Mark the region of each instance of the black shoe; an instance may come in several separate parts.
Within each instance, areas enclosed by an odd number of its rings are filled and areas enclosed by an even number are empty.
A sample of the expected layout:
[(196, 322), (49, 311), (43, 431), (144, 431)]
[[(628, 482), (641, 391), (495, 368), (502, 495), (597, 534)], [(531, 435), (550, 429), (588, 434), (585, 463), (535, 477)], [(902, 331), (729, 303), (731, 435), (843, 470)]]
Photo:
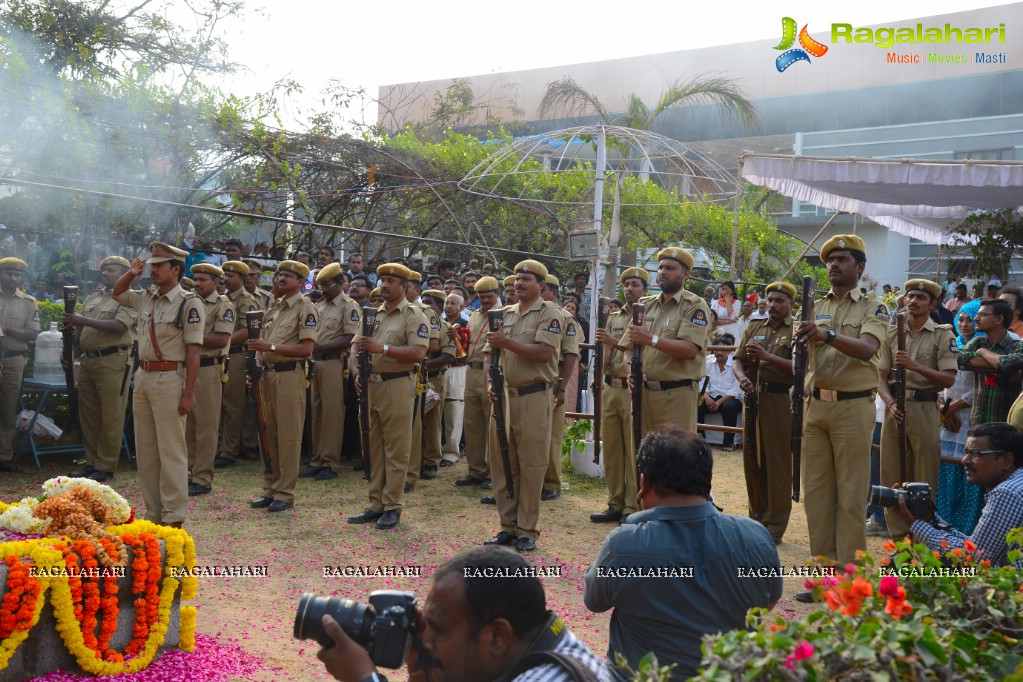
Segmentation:
[(274, 501), (272, 497), (263, 496), (250, 502), (250, 507), (255, 509), (259, 509), (268, 508)]
[(481, 487), (485, 490), (493, 490), (493, 481), (489, 478), (487, 478), (482, 482)]
[(113, 473), (96, 470), (94, 469), (90, 474), (84, 477), (100, 483), (106, 483), (114, 479)]
[(777, 546), (781, 545), (783, 541), (781, 536), (772, 536), (775, 545)]
[(302, 478), (308, 478), (315, 477), (319, 474), (325, 469), (329, 470), (329, 468), (314, 466), (310, 466), (301, 472), (297, 475)]
[(519, 537), (516, 543), (516, 549), (520, 552), (525, 552), (532, 551), (536, 550), (536, 546), (535, 541), (527, 537)]
[(556, 499), (561, 496), (561, 490), (543, 490), (541, 494), (541, 501), (548, 501)]
[(455, 481), (455, 485), (461, 487), (481, 485), (484, 483), (484, 480), (478, 478), (471, 475), (468, 475)]
[(609, 507), (605, 512), (591, 514), (589, 518), (591, 522), (598, 523), (612, 523), (620, 521), (623, 517), (622, 513)]
[(423, 480), (432, 480), (436, 479), (437, 475), (437, 469), (432, 467), (427, 467), (422, 470), (419, 477)]
[(281, 500), (275, 500), (268, 506), (267, 511), (270, 513), (281, 512), (293, 508), (294, 504), (289, 502), (285, 502)]
[(407, 494), (412, 492), (415, 490), (415, 486), (413, 484), (406, 482), (403, 489), (403, 492)]
[(353, 468), (354, 471), (364, 471), (364, 464), (362, 458), (357, 458), (354, 463)]
[(371, 508), (366, 508), (361, 515), (349, 517), (346, 523), (357, 525), (367, 524), (375, 521), (382, 517), (384, 513), (375, 511)]
[(74, 471), (70, 472), (68, 475), (73, 478), (86, 478), (90, 476), (90, 475), (97, 470), (91, 465), (85, 465), (84, 468)]
[(442, 459), (439, 466), (443, 468), (445, 468), (453, 466), (457, 462)]
[(203, 495), (207, 494), (211, 492), (211, 487), (203, 486), (200, 484), (194, 482), (190, 482), (188, 488), (188, 493), (189, 497)]
[(13, 462), (9, 461), (0, 461), (0, 472), (12, 473), (16, 473), (18, 470), (16, 466)]
[(814, 597), (812, 592), (807, 590), (802, 591), (798, 592), (794, 595), (794, 599), (798, 602), (808, 604), (814, 603)]
[(401, 511), (396, 510), (390, 510), (383, 513), (383, 514), (377, 521), (375, 526), (379, 529), (390, 529), (395, 527), (399, 524)]
[(618, 525), (620, 526), (626, 523), (630, 515), (631, 514), (623, 514), (621, 519), (619, 520)]
[(214, 459), (214, 465), (215, 469), (223, 468), (227, 468), (233, 466), (237, 464), (236, 460), (221, 456), (219, 456)]
[(318, 472), (314, 477), (315, 480), (320, 481), (335, 479), (338, 477), (338, 474), (328, 467), (325, 467)]
[(495, 545), (510, 546), (516, 544), (518, 539), (510, 532), (502, 530), (493, 538), (484, 541), (483, 545)]
[(496, 505), (496, 498), (492, 496), (485, 496), (480, 499), (480, 503), (486, 505)]

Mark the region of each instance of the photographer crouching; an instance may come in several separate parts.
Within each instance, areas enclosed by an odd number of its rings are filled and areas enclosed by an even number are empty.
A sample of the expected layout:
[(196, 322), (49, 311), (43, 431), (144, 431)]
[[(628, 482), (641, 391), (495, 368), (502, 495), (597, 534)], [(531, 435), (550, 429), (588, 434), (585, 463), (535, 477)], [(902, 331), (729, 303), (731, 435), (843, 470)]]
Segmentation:
[[(303, 597), (295, 623), (295, 636), (318, 640), (323, 647), (317, 655), (334, 678), (346, 682), (386, 682), (386, 678), (377, 673), (376, 666), (399, 667), (406, 658), (410, 682), (570, 682), (576, 679), (605, 682), (610, 679), (604, 663), (570, 632), (560, 617), (546, 609), (544, 589), (532, 566), (515, 551), (499, 546), (482, 546), (457, 555), (436, 569), (424, 609), (416, 611), (412, 594), (382, 590), (370, 596), (373, 612), (363, 605), (344, 600)], [(397, 637), (398, 630), (408, 631)]]
[[(1008, 565), (1008, 548), (1006, 536), (1009, 531), (1023, 525), (1023, 434), (1010, 424), (1002, 422), (991, 422), (975, 426), (969, 430), (962, 461), (968, 481), (985, 488), (985, 506), (972, 535), (968, 536), (953, 528), (939, 528), (934, 525), (933, 505), (923, 512), (916, 504), (917, 518), (907, 505), (907, 495), (899, 494), (897, 513), (910, 528), (915, 541), (925, 543), (931, 550), (943, 552), (963, 547), (967, 539), (977, 546), (972, 556), (977, 560), (989, 560), (992, 566)], [(905, 490), (908, 485), (904, 483), (893, 487), (897, 490)], [(942, 547), (942, 541), (946, 541), (948, 547)]]

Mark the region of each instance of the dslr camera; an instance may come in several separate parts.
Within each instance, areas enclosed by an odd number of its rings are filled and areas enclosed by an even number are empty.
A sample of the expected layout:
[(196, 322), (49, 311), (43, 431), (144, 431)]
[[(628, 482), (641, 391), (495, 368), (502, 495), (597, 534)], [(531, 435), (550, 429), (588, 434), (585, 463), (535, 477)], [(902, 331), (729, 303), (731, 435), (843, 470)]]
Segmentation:
[(294, 623), (294, 638), (302, 640), (314, 640), (324, 647), (334, 646), (334, 641), (323, 629), (321, 619), (324, 614), (329, 614), (338, 622), (349, 637), (366, 649), (375, 665), (391, 669), (400, 669), (405, 662), (413, 642), (419, 635), (416, 628), (417, 606), (414, 593), (394, 590), (379, 590), (371, 593), (367, 604), (335, 597), (321, 597), (305, 592), (300, 599)]
[(919, 519), (930, 519), (935, 517), (935, 506), (933, 501), (929, 484), (924, 482), (907, 483), (905, 489), (896, 489), (880, 486), (871, 486), (869, 504), (889, 508), (896, 508), (900, 497), (905, 498), (907, 508), (913, 516)]

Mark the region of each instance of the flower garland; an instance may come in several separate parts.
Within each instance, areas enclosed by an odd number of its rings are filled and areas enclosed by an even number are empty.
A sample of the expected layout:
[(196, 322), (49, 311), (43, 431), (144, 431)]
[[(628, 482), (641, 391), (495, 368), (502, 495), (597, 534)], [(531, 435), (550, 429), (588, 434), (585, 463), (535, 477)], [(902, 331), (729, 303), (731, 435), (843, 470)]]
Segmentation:
[(39, 581), (32, 575), (28, 566), (18, 558), (13, 556), (7, 556), (3, 563), (8, 566), (7, 584), (6, 591), (0, 604), (0, 640), (5, 640), (18, 630), (26, 630), (30, 629), (37, 599), (41, 587)]
[(29, 557), (37, 569), (42, 569), (42, 577), (36, 579), (39, 585), (35, 597), (34, 606), (28, 628), (15, 630), (0, 642), (0, 670), (6, 667), (17, 648), (28, 636), (31, 628), (37, 624), (45, 601), (44, 596), (52, 578), (46, 577), (48, 573), (63, 564), (62, 552), (36, 540), (0, 543), (0, 559), (6, 560), (10, 557), (18, 558)]
[(76, 487), (82, 487), (97, 493), (110, 510), (115, 523), (126, 523), (132, 515), (131, 507), (124, 497), (108, 486), (87, 478), (56, 477), (48, 480), (42, 486), (44, 491), (42, 499), (46, 499), (65, 494)]

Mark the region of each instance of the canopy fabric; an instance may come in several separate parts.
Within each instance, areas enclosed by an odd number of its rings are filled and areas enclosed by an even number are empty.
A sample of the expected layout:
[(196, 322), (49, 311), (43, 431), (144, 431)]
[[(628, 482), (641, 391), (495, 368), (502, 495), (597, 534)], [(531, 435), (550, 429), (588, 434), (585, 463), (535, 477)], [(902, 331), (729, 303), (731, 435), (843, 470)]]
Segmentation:
[(746, 153), (740, 157), (740, 176), (754, 184), (770, 188), (786, 196), (821, 207), (865, 216), (899, 233), (933, 244), (948, 243), (948, 227), (977, 210), (1023, 209), (1023, 161), (934, 160), (808, 157)]

